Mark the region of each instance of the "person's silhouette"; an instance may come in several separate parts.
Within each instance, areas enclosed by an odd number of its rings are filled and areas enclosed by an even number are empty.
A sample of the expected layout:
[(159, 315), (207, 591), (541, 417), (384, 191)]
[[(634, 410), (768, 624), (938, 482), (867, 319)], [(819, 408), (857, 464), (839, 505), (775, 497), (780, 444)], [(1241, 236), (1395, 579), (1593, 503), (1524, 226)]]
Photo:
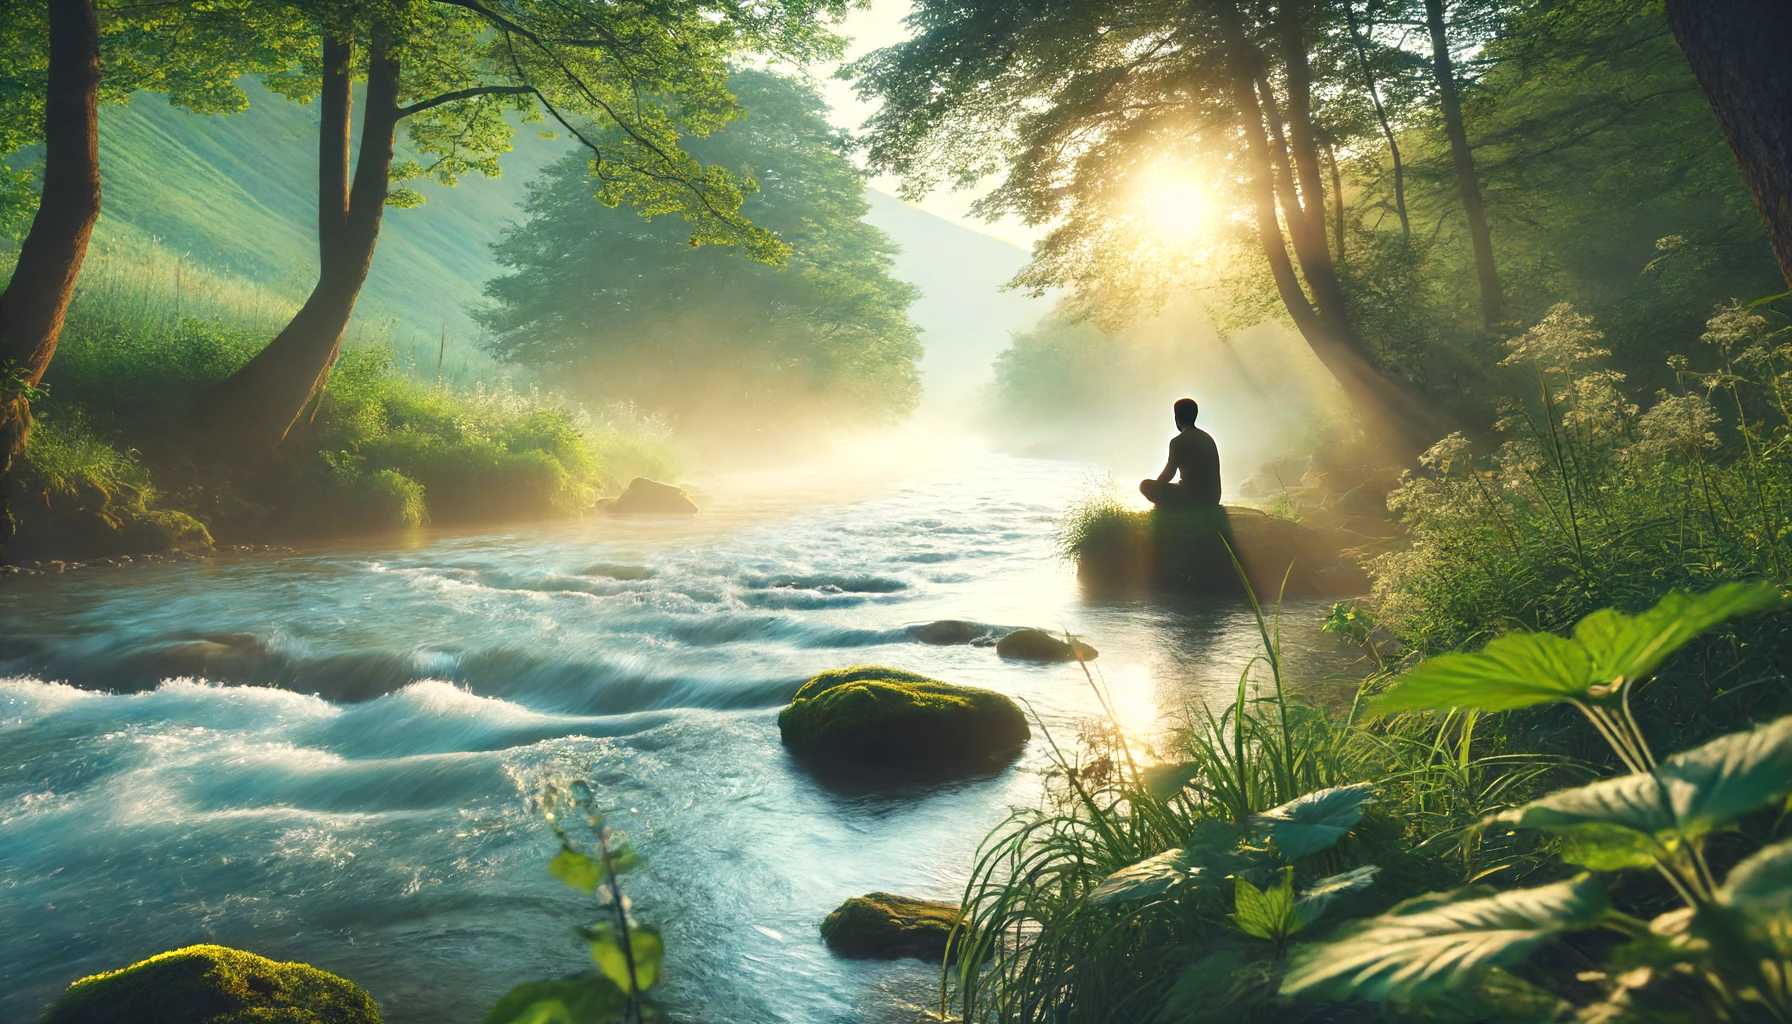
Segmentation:
[[(1183, 398), (1174, 403), (1173, 410), (1178, 433), (1169, 443), (1168, 461), (1157, 478), (1142, 480), (1139, 486), (1142, 494), (1156, 506), (1176, 508), (1207, 508), (1219, 505), (1221, 491), (1219, 458), (1216, 444), (1210, 435), (1195, 426), (1199, 406), (1193, 399)], [(1177, 482), (1171, 482), (1179, 471), (1182, 478)]]

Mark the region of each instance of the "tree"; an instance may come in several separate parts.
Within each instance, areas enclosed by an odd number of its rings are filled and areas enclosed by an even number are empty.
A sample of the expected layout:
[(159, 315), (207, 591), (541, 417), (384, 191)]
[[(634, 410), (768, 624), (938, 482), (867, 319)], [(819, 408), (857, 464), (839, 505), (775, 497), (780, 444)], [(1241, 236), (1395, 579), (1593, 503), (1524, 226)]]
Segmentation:
[[(23, 453), (31, 423), (29, 399), (51, 361), (101, 202), (97, 139), (97, 115), (100, 81), (98, 16), (91, 0), (48, 0), (48, 56), (43, 95), (44, 188), (37, 211), (20, 251), (18, 264), (0, 300), (0, 399), (0, 492), (9, 491), (12, 461)], [(0, 504), (0, 545), (11, 536), (13, 526), (10, 511)]]
[(1445, 127), (1474, 255), (1481, 300), (1482, 328), (1490, 328), (1501, 319), (1503, 303), (1502, 289), (1494, 257), (1489, 226), (1473, 156), (1466, 133), (1446, 11), (1445, 0), (1425, 0), (1425, 25), (1431, 43), (1432, 73), (1436, 83), (1439, 107)]
[(1333, 12), (1305, 0), (1286, 0), (1266, 9), (1225, 0), (1170, 5), (1149, 0), (1054, 0), (1026, 5), (919, 0), (911, 19), (913, 38), (863, 58), (850, 68), (862, 95), (884, 101), (868, 125), (872, 165), (904, 176), (907, 193), (920, 194), (945, 181), (964, 186), (1001, 173), (1003, 181), (974, 208), (989, 217), (1012, 213), (1029, 224), (1057, 223), (1017, 282), (1036, 290), (1068, 285), (1106, 311), (1163, 301), (1169, 287), (1145, 285), (1149, 262), (1168, 270), (1154, 280), (1186, 283), (1195, 255), (1187, 239), (1140, 243), (1154, 234), (1154, 177), (1206, 178), (1207, 191), (1235, 205), (1254, 224), (1254, 242), (1285, 313), (1353, 401), (1369, 430), (1396, 453), (1411, 454), (1435, 438), (1439, 421), (1427, 394), (1389, 377), (1353, 324), (1326, 231), (1320, 138), (1328, 136), (1317, 109), (1313, 56), (1321, 53), (1327, 76), (1339, 74)]
[(0, 10), (0, 98), (9, 114), (0, 124), (0, 158), (37, 144), (44, 147), (40, 173), (0, 164), (0, 234), (28, 224), (12, 277), (0, 299), (0, 525), (0, 546), (10, 537), (13, 523), (5, 505), (13, 460), (23, 453), (31, 426), (30, 399), (53, 358), (100, 206), (97, 113), (102, 102), (121, 102), (141, 91), (161, 92), (179, 106), (206, 113), (240, 109), (247, 101), (235, 81), (245, 74), (280, 67), (292, 57), (288, 18), (252, 0), (213, 0), (96, 7), (92, 0), (48, 0), (47, 4), (15, 3)]
[(486, 285), (492, 304), (477, 317), (493, 333), (493, 353), (574, 382), (594, 398), (629, 402), (671, 417), (685, 428), (727, 423), (729, 433), (794, 423), (810, 410), (877, 419), (906, 412), (918, 397), (916, 328), (906, 314), (916, 291), (891, 277), (891, 241), (865, 221), (864, 176), (849, 162), (850, 139), (827, 123), (825, 102), (813, 86), (771, 72), (741, 70), (728, 83), (743, 107), (742, 117), (713, 135), (688, 144), (692, 155), (711, 165), (758, 176), (759, 190), (746, 198), (741, 213), (791, 246), (790, 259), (780, 267), (741, 260), (720, 249), (690, 247), (681, 228), (664, 220), (648, 221), (591, 203), (588, 162), (575, 156), (559, 165), (532, 191), (527, 222), (511, 230), (495, 251), (509, 272)]
[(1768, 226), (1773, 249), (1786, 283), (1792, 286), (1792, 75), (1787, 54), (1792, 53), (1792, 7), (1781, 0), (1666, 0), (1669, 22), (1733, 149), (1744, 178)]
[[(678, 147), (681, 136), (705, 136), (739, 114), (724, 86), (727, 59), (742, 52), (767, 51), (801, 61), (826, 54), (837, 44), (819, 20), (842, 12), (843, 0), (794, 0), (748, 7), (721, 0), (673, 0), (648, 7), (514, 0), (488, 5), (481, 0), (313, 0), (301, 9), (318, 38), (315, 61), (274, 85), (291, 96), (320, 98), (319, 275), (315, 288), (287, 327), (243, 368), (204, 395), (200, 412), (223, 456), (254, 458), (281, 442), (321, 386), (334, 360), (374, 253), (385, 205), (415, 206), (423, 197), (402, 182), (424, 177), (449, 186), (470, 169), (494, 176), (512, 130), (506, 114), (539, 120), (544, 112), (592, 153), (597, 198), (607, 205), (628, 204), (645, 214), (678, 214), (689, 224), (691, 244), (740, 245), (755, 259), (779, 261), (787, 250), (775, 236), (746, 222), (738, 210), (751, 181), (700, 162)], [(352, 81), (365, 81), (359, 154), (349, 170)], [(397, 129), (402, 121), (414, 159), (396, 157)]]

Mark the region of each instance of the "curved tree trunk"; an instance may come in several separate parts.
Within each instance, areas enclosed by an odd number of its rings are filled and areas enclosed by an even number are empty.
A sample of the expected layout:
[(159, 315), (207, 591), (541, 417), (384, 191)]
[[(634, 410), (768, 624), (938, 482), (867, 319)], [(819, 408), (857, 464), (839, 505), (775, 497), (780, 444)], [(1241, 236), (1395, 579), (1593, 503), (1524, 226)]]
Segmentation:
[(1466, 135), (1446, 30), (1444, 0), (1426, 0), (1427, 22), (1433, 49), (1433, 72), (1439, 91), (1439, 99), (1471, 238), (1480, 292), (1483, 328), (1489, 328), (1499, 321), (1503, 305), (1503, 294), (1494, 259), (1490, 233), (1472, 154)]
[(1784, 279), (1792, 287), (1792, 3), (1776, 0), (1666, 0), (1669, 22), (1736, 155), (1742, 174), (1768, 224), (1771, 243)]
[(279, 335), (237, 372), (206, 393), (200, 415), (225, 458), (253, 458), (274, 449), (283, 439), (326, 379), (339, 353), (341, 340), (371, 265), (387, 196), (398, 119), (399, 65), (382, 35), (375, 33), (370, 46), (361, 143), (352, 184), (346, 192), (350, 94), (348, 85), (349, 47), (344, 40), (325, 40), (326, 61), (336, 61), (325, 76), (320, 144), (319, 236), (321, 275), (307, 301)]
[(0, 459), (0, 546), (12, 536), (13, 521), (5, 503), (10, 490), (12, 462), (23, 453), (31, 422), (28, 394), (40, 381), (52, 359), (101, 204), (101, 187), (97, 149), (97, 115), (99, 72), (99, 28), (93, 0), (48, 0), (49, 48), (44, 135), (44, 183), (39, 208), (21, 248), (15, 271), (0, 301)]
[(1259, 240), (1282, 302), (1311, 350), (1333, 376), (1363, 420), (1365, 427), (1390, 457), (1404, 461), (1423, 450), (1440, 435), (1439, 420), (1425, 402), (1394, 384), (1371, 365), (1353, 334), (1339, 330), (1318, 313), (1296, 274), (1279, 224), (1276, 179), (1277, 170), (1257, 93), (1258, 70), (1236, 18), (1223, 16), (1222, 29), (1226, 37), (1231, 88), (1251, 170), (1251, 189)]

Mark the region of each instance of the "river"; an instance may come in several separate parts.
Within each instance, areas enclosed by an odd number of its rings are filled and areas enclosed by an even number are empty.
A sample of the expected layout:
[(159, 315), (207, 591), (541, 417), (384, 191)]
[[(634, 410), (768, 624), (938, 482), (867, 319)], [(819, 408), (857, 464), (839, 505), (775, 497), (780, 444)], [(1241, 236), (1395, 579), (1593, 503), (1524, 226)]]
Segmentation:
[[(689, 521), (595, 518), (475, 534), (429, 533), (387, 546), (350, 546), (13, 580), (0, 586), (0, 1021), (28, 1021), (73, 978), (203, 940), (316, 964), (363, 984), (391, 1022), (476, 1022), (511, 984), (576, 971), (589, 960), (568, 930), (594, 912), (545, 873), (554, 844), (525, 799), (550, 774), (588, 777), (644, 857), (625, 883), (639, 916), (666, 929), (669, 999), (678, 1017), (709, 1022), (913, 1021), (937, 993), (937, 966), (837, 960), (820, 942), (815, 925), (845, 897), (877, 889), (956, 900), (978, 840), (1013, 807), (1034, 802), (1047, 749), (1037, 735), (1019, 764), (996, 777), (902, 794), (841, 796), (817, 785), (779, 746), (776, 710), (816, 670), (883, 662), (1025, 698), (1063, 743), (1098, 706), (1077, 666), (1006, 664), (987, 647), (933, 647), (913, 642), (905, 626), (945, 617), (1073, 631), (1092, 642), (1121, 716), (1144, 731), (1193, 699), (1226, 700), (1260, 643), (1250, 613), (1235, 604), (1087, 600), (1051, 548), (1057, 516), (1088, 476), (1083, 466), (967, 450), (898, 458), (899, 447), (802, 471), (708, 481), (705, 513)], [(1347, 674), (1352, 655), (1316, 632), (1320, 606), (1285, 608), (1289, 661), (1307, 677)]]

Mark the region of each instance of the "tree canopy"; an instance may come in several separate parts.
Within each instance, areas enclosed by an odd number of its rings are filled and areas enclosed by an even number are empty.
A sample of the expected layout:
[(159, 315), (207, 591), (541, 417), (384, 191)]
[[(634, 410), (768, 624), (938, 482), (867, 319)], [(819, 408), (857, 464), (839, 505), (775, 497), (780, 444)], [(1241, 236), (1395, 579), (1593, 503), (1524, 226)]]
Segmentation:
[(906, 314), (915, 290), (891, 277), (891, 244), (882, 231), (864, 222), (863, 176), (848, 160), (849, 139), (825, 121), (826, 106), (812, 84), (774, 73), (742, 69), (728, 81), (744, 110), (742, 118), (711, 136), (688, 143), (693, 156), (758, 184), (742, 205), (742, 214), (789, 245), (791, 256), (781, 267), (746, 261), (719, 249), (691, 246), (682, 227), (663, 218), (648, 221), (591, 203), (588, 162), (575, 153), (545, 176), (526, 205), (529, 217), (496, 248), (499, 261), (513, 271), (486, 286), (493, 303), (478, 316), (494, 335), (494, 353), (577, 382), (592, 397), (630, 401), (685, 422), (722, 421), (760, 425), (786, 417), (798, 403), (876, 419), (907, 411), (918, 397), (916, 328)]

